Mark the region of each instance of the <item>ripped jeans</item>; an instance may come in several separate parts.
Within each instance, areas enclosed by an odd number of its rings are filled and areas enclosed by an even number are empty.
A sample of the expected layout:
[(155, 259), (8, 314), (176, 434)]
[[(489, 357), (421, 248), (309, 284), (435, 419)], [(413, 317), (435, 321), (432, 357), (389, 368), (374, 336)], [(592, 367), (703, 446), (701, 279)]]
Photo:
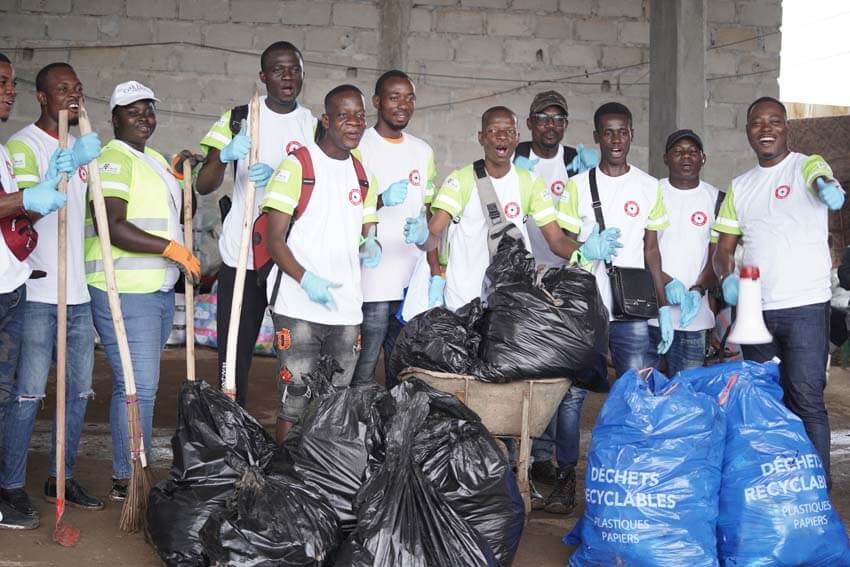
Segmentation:
[[(43, 405), (50, 370), (55, 360), (57, 321), (56, 305), (27, 301), (24, 307), (22, 338), (15, 395), (6, 411), (2, 467), (0, 471), (0, 487), (7, 489), (23, 488), (26, 483), (27, 453), (36, 416)], [(66, 397), (66, 439), (65, 478), (72, 478), (75, 461), (88, 401), (93, 394), (91, 386), (94, 360), (94, 341), (95, 335), (90, 304), (68, 305)], [(54, 422), (49, 475), (56, 476), (55, 416)], [(48, 413), (54, 415), (52, 407)]]
[(312, 394), (310, 388), (304, 383), (302, 376), (313, 371), (321, 355), (329, 355), (337, 361), (342, 369), (341, 373), (335, 374), (332, 380), (335, 387), (341, 389), (350, 385), (360, 350), (360, 325), (329, 325), (296, 319), (273, 313), (273, 320), (276, 332), (275, 344), (277, 352), (279, 376), (278, 381), (278, 418), (295, 423), (299, 421), (309, 404)]

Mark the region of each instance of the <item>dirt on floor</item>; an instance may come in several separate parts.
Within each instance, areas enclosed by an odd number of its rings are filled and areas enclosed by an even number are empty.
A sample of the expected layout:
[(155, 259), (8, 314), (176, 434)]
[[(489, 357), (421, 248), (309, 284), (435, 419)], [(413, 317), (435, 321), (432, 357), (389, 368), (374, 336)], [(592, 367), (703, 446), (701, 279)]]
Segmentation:
[[(86, 512), (71, 508), (66, 511), (65, 522), (79, 528), (83, 535), (75, 548), (63, 548), (52, 542), (54, 507), (41, 498), (48, 462), (50, 421), (55, 403), (50, 393), (40, 414), (31, 448), (27, 488), (35, 504), (40, 508), (42, 523), (40, 529), (24, 532), (0, 531), (0, 566), (48, 566), (119, 565), (123, 567), (137, 567), (161, 564), (141, 534), (125, 535), (119, 529), (120, 505), (108, 502), (105, 511)], [(110, 488), (111, 464), (109, 459), (108, 412), (111, 389), (111, 374), (102, 352), (97, 351), (94, 378), (95, 399), (89, 404), (86, 427), (75, 471), (75, 478), (95, 494), (104, 498)], [(843, 518), (850, 519), (850, 372), (833, 366), (827, 391), (827, 401), (833, 433), (832, 475), (833, 479), (832, 502)], [(581, 506), (569, 517), (533, 512), (526, 527), (514, 565), (518, 567), (563, 567), (573, 549), (560, 542), (563, 535), (571, 530), (583, 511)], [(184, 349), (175, 349), (164, 352), (154, 421), (157, 452), (153, 471), (156, 479), (166, 478), (170, 463), (169, 438), (176, 422), (177, 394), (185, 376)], [(248, 409), (260, 422), (269, 427), (273, 425), (276, 407), (275, 359), (267, 357), (255, 357), (252, 369)], [(585, 404), (582, 419), (582, 456), (586, 452), (591, 430), (606, 396), (590, 393)], [(216, 355), (213, 350), (201, 349), (197, 352), (197, 375), (211, 383), (217, 383)], [(584, 458), (579, 463), (579, 494), (583, 494)], [(539, 487), (544, 494), (548, 487)]]

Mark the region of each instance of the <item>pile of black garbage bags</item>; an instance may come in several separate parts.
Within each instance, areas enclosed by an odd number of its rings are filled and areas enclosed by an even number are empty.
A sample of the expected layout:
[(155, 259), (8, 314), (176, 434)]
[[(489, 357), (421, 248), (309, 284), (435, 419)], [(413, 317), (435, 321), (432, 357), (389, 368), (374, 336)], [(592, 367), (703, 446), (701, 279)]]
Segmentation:
[(404, 327), (395, 344), (391, 361), (392, 368), (397, 374), (409, 367), (472, 376), (487, 382), (502, 383), (531, 378), (571, 377), (578, 386), (595, 391), (608, 391), (608, 383), (603, 373), (606, 366), (600, 361), (608, 349), (608, 312), (599, 293), (594, 275), (578, 267), (568, 266), (540, 271), (521, 241), (505, 235), (486, 273), (484, 288), (484, 305), (478, 298), (454, 312), (444, 308), (434, 308), (415, 317)]
[(337, 389), (330, 384), (339, 367), (333, 359), (323, 357), (317, 370), (305, 378), (312, 391), (311, 403), (302, 421), (292, 429), (285, 444), (278, 448), (260, 424), (218, 390), (201, 381), (184, 383), (180, 396), (177, 430), (172, 440), (174, 459), (170, 477), (151, 490), (147, 515), (147, 536), (167, 566), (384, 566), (389, 567), (510, 566), (525, 522), (522, 500), (506, 457), (476, 415), (452, 396), (413, 379), (387, 392), (377, 385)]

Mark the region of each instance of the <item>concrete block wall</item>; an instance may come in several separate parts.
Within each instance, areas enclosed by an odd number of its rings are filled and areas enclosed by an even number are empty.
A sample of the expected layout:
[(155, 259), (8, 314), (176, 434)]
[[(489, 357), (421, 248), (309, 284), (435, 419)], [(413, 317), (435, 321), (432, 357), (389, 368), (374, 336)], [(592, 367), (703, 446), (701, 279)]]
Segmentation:
[[(649, 0), (146, 0), (6, 0), (0, 3), (0, 49), (13, 59), (20, 79), (18, 100), (12, 119), (0, 128), (0, 140), (38, 116), (32, 81), (39, 67), (52, 61), (66, 61), (74, 65), (85, 86), (96, 129), (107, 139), (111, 137), (106, 102), (115, 84), (132, 78), (150, 85), (160, 98), (159, 126), (151, 144), (165, 153), (195, 146), (213, 121), (228, 107), (247, 101), (257, 80), (259, 52), (272, 41), (287, 39), (302, 48), (308, 72), (301, 101), (319, 114), (324, 93), (342, 82), (354, 82), (370, 95), (389, 39), (380, 37), (383, 2), (402, 1), (401, 66), (416, 79), (419, 107), (409, 130), (431, 142), (436, 151), (440, 177), (481, 155), (476, 137), (482, 111), (501, 103), (515, 110), (521, 118), (523, 139), (529, 138), (523, 122), (532, 96), (539, 91), (555, 87), (565, 95), (571, 108), (567, 142), (592, 144), (592, 112), (602, 102), (615, 99), (628, 105), (634, 114), (636, 139), (632, 147), (632, 162), (646, 169), (648, 156)], [(752, 162), (743, 131), (745, 106), (759, 94), (777, 95), (777, 71), (760, 72), (778, 67), (780, 41), (777, 33), (781, 15), (780, 0), (711, 0), (707, 5), (707, 42), (711, 48), (706, 59), (708, 86), (705, 138), (709, 155), (706, 178), (723, 186), (731, 174), (745, 170)], [(82, 49), (74, 46), (182, 41), (219, 47), (227, 52), (183, 45)], [(724, 76), (761, 72), (732, 80)]]

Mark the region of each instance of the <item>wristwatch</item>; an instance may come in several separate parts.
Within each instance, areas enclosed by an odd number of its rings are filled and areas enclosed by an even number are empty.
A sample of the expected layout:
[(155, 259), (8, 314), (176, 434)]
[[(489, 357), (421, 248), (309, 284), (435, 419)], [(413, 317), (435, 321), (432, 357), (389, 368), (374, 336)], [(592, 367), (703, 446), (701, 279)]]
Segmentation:
[(706, 292), (705, 288), (699, 285), (694, 285), (689, 288), (689, 291), (697, 291), (701, 296), (705, 296)]

